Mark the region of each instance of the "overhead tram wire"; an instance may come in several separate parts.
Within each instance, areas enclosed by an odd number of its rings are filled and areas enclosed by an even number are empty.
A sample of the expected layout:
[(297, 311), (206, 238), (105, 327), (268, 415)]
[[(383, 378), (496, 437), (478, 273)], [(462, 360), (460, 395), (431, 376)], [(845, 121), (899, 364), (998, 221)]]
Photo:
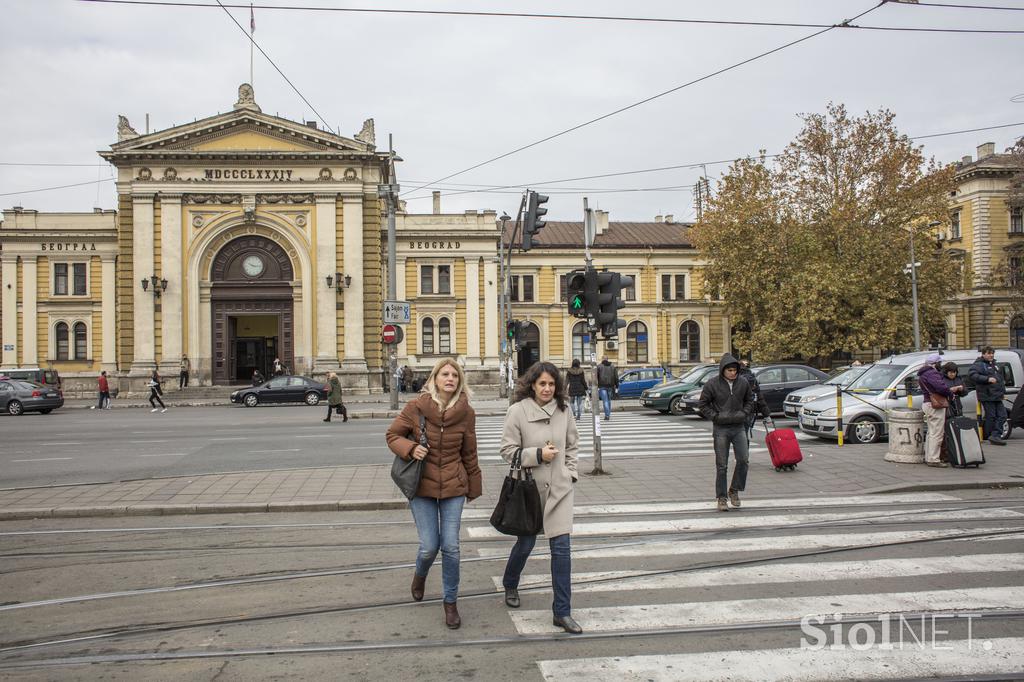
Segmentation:
[(96, 184), (106, 182), (113, 181), (115, 178), (105, 178), (103, 179), (90, 181), (51, 187), (12, 192), (0, 193), (0, 197), (10, 196), (54, 190), (70, 188)]
[[(993, 6), (987, 5), (959, 4), (928, 2), (916, 2), (910, 6), (919, 6), (943, 8), (968, 9), (1007, 11), (1024, 11), (1024, 7)], [(893, 3), (896, 4), (903, 4), (901, 3)]]

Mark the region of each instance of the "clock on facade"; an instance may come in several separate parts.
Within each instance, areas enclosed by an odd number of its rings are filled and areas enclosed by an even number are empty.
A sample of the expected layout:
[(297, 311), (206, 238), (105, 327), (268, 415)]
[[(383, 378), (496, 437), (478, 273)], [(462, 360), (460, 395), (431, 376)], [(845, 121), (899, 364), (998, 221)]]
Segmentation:
[(242, 265), (245, 274), (251, 277), (257, 277), (264, 272), (264, 261), (258, 255), (250, 255), (245, 258)]

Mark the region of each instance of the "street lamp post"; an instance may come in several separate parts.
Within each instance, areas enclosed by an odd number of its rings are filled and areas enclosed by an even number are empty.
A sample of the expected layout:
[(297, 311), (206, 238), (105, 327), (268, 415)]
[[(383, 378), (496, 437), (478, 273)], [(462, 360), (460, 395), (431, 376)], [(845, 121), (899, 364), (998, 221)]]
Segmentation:
[(915, 227), (911, 225), (910, 234), (910, 268), (912, 291), (913, 321), (914, 347), (917, 352), (921, 351), (917, 284), (917, 280), (916, 273), (917, 265), (915, 257), (914, 236)]
[(505, 264), (505, 237), (507, 224), (511, 217), (505, 213), (500, 217), (501, 227), (501, 236), (499, 242), (499, 274), (500, 282), (499, 301), (500, 329), (499, 334), (501, 339), (499, 373), (499, 397), (508, 397), (507, 374), (507, 365), (509, 361), (509, 354), (507, 349), (508, 341), (505, 331), (506, 325), (509, 318), (508, 309)]

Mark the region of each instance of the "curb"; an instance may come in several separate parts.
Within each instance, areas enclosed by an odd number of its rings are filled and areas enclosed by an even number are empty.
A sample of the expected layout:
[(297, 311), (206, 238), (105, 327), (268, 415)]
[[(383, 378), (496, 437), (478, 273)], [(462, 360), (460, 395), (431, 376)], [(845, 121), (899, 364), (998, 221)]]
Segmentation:
[(867, 495), (901, 493), (975, 489), (998, 488), (1019, 488), (1024, 487), (1024, 477), (1019, 477), (1012, 480), (1004, 479), (999, 479), (976, 481), (969, 481), (956, 483), (952, 482), (927, 482), (903, 484), (866, 489), (858, 493)]

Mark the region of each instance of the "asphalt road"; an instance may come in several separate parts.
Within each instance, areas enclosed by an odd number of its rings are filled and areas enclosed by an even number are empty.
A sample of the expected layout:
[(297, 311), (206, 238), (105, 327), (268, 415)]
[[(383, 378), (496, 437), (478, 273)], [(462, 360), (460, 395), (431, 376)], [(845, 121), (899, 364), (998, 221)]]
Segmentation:
[(859, 497), (761, 500), (746, 497), (742, 508), (722, 515), (704, 503), (578, 507), (573, 535), (573, 612), (586, 634), (571, 638), (551, 626), (547, 544), (540, 541), (522, 579), (522, 608), (507, 608), (498, 589), (511, 540), (489, 528), (486, 509), (468, 505), (462, 523), (460, 608), (464, 627), (453, 632), (444, 628), (440, 601), (440, 556), (428, 578), (425, 601), (414, 604), (408, 592), (416, 533), (406, 511), (180, 517), (133, 517), (11, 521), (0, 524), (0, 677), (6, 680), (322, 680), (676, 680), (969, 679), (1018, 678), (1024, 664), (1024, 496), (1020, 489)]

